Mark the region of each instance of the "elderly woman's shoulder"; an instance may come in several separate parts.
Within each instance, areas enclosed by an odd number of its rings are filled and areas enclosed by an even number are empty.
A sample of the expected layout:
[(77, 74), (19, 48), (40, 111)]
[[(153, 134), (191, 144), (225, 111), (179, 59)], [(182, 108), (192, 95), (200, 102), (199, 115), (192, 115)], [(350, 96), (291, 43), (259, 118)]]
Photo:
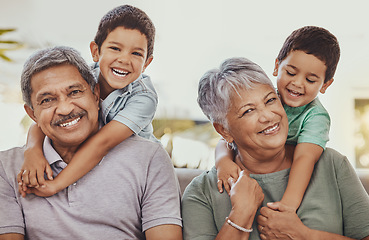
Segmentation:
[(201, 192), (206, 193), (204, 192), (214, 191), (214, 189), (217, 189), (217, 172), (215, 166), (211, 169), (203, 172), (199, 175), (194, 178), (193, 179), (186, 188), (184, 195), (193, 194), (191, 193), (197, 192)]
[(319, 166), (322, 168), (323, 166), (328, 167), (333, 167), (336, 169), (338, 169), (342, 167), (342, 165), (351, 165), (349, 161), (346, 156), (337, 151), (337, 150), (327, 147), (323, 152), (318, 162), (317, 161), (317, 166)]

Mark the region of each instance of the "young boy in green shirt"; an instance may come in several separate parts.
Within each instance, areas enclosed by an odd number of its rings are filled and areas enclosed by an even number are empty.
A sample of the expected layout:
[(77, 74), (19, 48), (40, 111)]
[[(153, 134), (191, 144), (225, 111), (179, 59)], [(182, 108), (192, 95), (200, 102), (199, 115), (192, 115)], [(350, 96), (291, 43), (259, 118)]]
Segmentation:
[[(317, 97), (319, 92), (324, 94), (327, 88), (332, 84), (334, 75), (340, 56), (340, 50), (338, 42), (335, 36), (323, 28), (312, 26), (307, 26), (296, 30), (286, 39), (275, 62), (275, 66), (273, 75), (277, 77), (277, 86), (280, 97), (288, 117), (289, 123), (289, 128), (287, 144), (291, 144), (296, 145), (290, 174), (287, 188), (281, 201), (294, 211), (298, 209), (310, 180), (315, 164), (324, 150), (329, 137), (330, 119), (329, 115), (320, 102)], [(233, 161), (235, 155), (236, 146), (232, 143), (227, 143), (222, 140), (220, 140), (216, 148), (216, 166), (218, 173), (218, 188), (221, 193), (223, 190), (223, 184), (226, 191), (229, 192), (230, 188), (227, 182), (229, 176), (237, 180), (240, 169)]]

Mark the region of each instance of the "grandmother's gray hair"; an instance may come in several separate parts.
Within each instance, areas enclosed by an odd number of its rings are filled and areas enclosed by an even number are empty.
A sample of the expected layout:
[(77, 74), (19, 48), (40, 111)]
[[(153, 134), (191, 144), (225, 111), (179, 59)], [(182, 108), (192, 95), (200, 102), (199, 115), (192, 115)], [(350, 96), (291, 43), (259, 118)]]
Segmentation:
[(274, 87), (271, 81), (259, 65), (245, 58), (231, 58), (226, 60), (220, 65), (219, 69), (213, 69), (204, 74), (200, 80), (198, 91), (198, 98), (197, 100), (200, 107), (204, 113), (212, 123), (217, 123), (228, 129), (228, 122), (226, 117), (229, 107), (231, 98), (235, 93), (239, 95), (238, 89), (245, 89), (247, 90), (253, 88), (257, 84), (265, 84), (270, 85), (274, 90)]
[(66, 64), (68, 64), (76, 67), (82, 76), (90, 86), (92, 91), (94, 91), (96, 83), (96, 80), (92, 72), (91, 68), (82, 57), (79, 52), (72, 48), (63, 46), (56, 46), (58, 47), (47, 48), (36, 52), (29, 57), (25, 62), (21, 76), (21, 87), (24, 103), (33, 109), (31, 98), (32, 91), (31, 82), (32, 76), (42, 71), (55, 66)]

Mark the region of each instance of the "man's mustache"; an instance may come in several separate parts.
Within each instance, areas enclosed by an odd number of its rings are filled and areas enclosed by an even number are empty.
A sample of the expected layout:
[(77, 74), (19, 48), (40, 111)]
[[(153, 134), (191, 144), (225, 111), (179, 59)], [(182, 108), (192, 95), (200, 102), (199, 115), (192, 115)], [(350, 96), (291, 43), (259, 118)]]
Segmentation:
[(71, 113), (67, 115), (60, 118), (61, 119), (55, 120), (52, 124), (54, 125), (58, 125), (67, 121), (71, 119), (76, 119), (74, 118), (82, 117), (88, 113), (84, 110), (83, 110), (77, 113)]

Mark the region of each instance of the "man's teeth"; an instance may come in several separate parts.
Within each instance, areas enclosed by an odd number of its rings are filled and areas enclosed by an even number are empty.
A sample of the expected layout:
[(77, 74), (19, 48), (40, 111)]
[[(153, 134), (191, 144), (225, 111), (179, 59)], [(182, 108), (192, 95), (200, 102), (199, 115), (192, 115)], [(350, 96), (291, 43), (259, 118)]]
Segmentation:
[(59, 124), (61, 127), (66, 127), (71, 126), (77, 123), (81, 118), (80, 117), (78, 118), (73, 120), (73, 121), (65, 123)]
[(275, 124), (274, 126), (263, 131), (262, 132), (262, 133), (266, 133), (266, 134), (270, 133), (275, 130), (278, 126), (278, 124)]
[(118, 76), (124, 76), (128, 75), (128, 72), (121, 70), (115, 69), (111, 69), (113, 70), (113, 74), (117, 75)]

